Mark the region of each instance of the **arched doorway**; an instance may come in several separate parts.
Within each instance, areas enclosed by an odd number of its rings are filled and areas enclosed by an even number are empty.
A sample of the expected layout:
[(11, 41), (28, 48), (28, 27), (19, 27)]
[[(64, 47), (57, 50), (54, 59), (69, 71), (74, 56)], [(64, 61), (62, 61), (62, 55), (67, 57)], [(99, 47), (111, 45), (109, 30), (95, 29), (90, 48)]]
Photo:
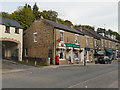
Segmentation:
[(5, 59), (9, 59), (10, 61), (10, 59), (18, 61), (22, 61), (22, 52), (20, 51), (22, 51), (21, 47), (21, 43), (18, 41), (11, 39), (6, 38), (2, 38), (1, 40), (0, 38), (0, 42), (2, 42), (2, 58)]
[(11, 60), (9, 59), (17, 60), (18, 62), (19, 56), (19, 48), (17, 43), (9, 41), (2, 41), (2, 57), (3, 59), (7, 59)]

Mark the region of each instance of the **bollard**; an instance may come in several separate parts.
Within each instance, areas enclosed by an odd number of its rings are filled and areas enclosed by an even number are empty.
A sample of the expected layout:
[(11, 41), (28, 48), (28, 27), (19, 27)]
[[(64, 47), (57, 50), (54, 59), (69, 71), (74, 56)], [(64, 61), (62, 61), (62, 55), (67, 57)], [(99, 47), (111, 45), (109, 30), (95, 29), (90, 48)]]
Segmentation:
[(37, 66), (37, 61), (35, 61), (35, 66)]
[(27, 58), (26, 63), (28, 63), (28, 59)]
[(48, 57), (47, 64), (48, 65), (50, 65), (50, 57)]

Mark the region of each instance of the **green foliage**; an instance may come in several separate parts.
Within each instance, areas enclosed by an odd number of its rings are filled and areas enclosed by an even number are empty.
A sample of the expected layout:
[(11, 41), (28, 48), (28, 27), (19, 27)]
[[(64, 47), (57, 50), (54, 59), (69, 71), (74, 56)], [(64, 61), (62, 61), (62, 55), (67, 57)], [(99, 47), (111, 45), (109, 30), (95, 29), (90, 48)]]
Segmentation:
[(25, 29), (27, 29), (32, 23), (32, 22), (34, 19), (33, 11), (31, 10), (30, 5), (25, 4), (25, 6), (24, 7), (20, 7), (19, 6), (18, 11), (14, 11), (11, 15), (10, 13), (10, 17), (18, 22), (19, 22), (20, 25)]
[(54, 21), (56, 21), (58, 14), (56, 11), (48, 10), (49, 11), (43, 10), (44, 11), (40, 12), (40, 16), (41, 15), (46, 19)]
[(39, 11), (39, 9), (36, 3), (33, 5), (33, 13), (36, 19), (38, 17), (39, 13), (38, 9)]
[(70, 26), (73, 25), (71, 21), (67, 20), (63, 21), (66, 23), (64, 24)]
[(1, 16), (6, 18), (10, 18), (10, 17), (9, 13), (5, 12), (2, 12), (0, 15)]
[(83, 27), (87, 28), (91, 30), (95, 30), (93, 29), (95, 28), (89, 25), (80, 25)]
[(112, 31), (114, 30), (109, 29), (108, 31), (109, 31), (111, 35), (116, 35), (116, 39), (119, 40), (120, 40), (120, 34), (116, 32)]
[(57, 22), (61, 24), (65, 24), (64, 20), (63, 20), (59, 18), (57, 18)]

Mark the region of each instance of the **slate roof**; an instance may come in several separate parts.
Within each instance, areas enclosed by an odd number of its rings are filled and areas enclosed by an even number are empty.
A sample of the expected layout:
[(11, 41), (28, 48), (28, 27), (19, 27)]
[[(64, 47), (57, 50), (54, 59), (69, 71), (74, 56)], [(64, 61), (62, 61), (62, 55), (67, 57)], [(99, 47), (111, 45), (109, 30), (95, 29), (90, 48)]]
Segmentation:
[(17, 21), (6, 18), (0, 17), (0, 21), (1, 19), (0, 24), (4, 25), (8, 24), (12, 27), (16, 27), (20, 28), (24, 29), (23, 28)]
[(56, 22), (45, 19), (42, 19), (51, 25), (55, 28), (57, 28), (65, 31), (72, 32), (77, 34), (84, 35), (83, 33), (69, 26), (57, 23)]
[(91, 36), (97, 39), (103, 38), (101, 36), (94, 31), (87, 28), (83, 27), (83, 31), (89, 33), (87, 34), (91, 34)]
[(79, 29), (75, 29), (78, 30), (80, 32), (81, 32), (85, 35), (92, 37), (94, 36), (88, 33), (89, 32), (82, 31)]

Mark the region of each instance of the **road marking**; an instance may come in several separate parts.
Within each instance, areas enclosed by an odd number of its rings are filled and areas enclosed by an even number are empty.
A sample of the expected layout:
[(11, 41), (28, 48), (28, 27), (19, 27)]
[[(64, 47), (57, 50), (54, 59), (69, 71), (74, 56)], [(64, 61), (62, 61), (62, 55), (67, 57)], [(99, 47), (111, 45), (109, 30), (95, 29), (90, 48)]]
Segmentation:
[[(85, 81), (79, 83), (68, 87), (69, 88), (74, 88), (74, 87), (83, 83), (85, 83), (91, 80), (92, 80), (102, 77), (107, 74), (110, 73), (117, 72), (115, 71), (111, 72), (109, 72), (98, 76), (94, 78), (89, 79)], [(86, 87), (86, 86), (85, 85), (85, 87)]]
[(6, 71), (2, 71), (2, 74), (9, 73), (13, 73), (17, 72), (24, 71), (24, 69), (19, 69), (21, 70), (14, 70)]

